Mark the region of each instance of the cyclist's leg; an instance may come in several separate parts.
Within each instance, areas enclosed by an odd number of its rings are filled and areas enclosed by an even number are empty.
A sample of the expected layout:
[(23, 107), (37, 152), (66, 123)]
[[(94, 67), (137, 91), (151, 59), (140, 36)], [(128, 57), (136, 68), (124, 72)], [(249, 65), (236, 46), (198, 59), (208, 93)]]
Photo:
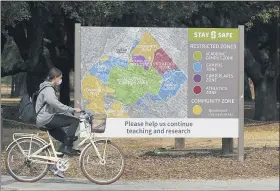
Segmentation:
[(59, 178), (64, 178), (65, 176), (64, 172), (57, 169), (56, 165), (54, 164), (50, 166), (49, 170), (56, 176), (61, 177)]
[[(48, 128), (49, 133), (53, 138), (57, 140), (63, 144), (64, 142), (64, 137), (66, 136), (66, 132), (62, 131), (64, 130), (60, 128)], [(53, 164), (52, 166), (51, 164), (49, 170), (56, 176), (62, 178), (66, 177), (65, 176), (64, 172), (61, 171), (57, 169), (56, 164)], [(47, 126), (46, 124), (46, 127), (50, 127), (51, 125), (52, 124), (48, 124)], [(59, 156), (62, 157), (64, 156)]]
[(67, 135), (65, 131), (64, 132), (63, 128), (53, 128), (49, 130), (49, 134), (55, 139), (62, 143), (63, 143), (66, 135)]
[[(50, 127), (53, 129), (58, 129), (62, 130), (60, 132), (65, 132), (58, 135), (57, 134), (54, 136), (58, 137), (59, 136), (60, 141), (62, 136), (63, 137), (63, 143), (60, 149), (59, 148), (60, 152), (61, 152), (68, 155), (78, 155), (80, 154), (76, 151), (72, 149), (73, 143), (75, 140), (76, 139), (75, 134), (78, 127), (79, 121), (79, 119), (75, 117), (70, 116), (61, 114), (56, 114), (50, 122), (50, 123), (45, 126)], [(59, 132), (60, 131), (58, 130), (53, 131), (55, 132)]]

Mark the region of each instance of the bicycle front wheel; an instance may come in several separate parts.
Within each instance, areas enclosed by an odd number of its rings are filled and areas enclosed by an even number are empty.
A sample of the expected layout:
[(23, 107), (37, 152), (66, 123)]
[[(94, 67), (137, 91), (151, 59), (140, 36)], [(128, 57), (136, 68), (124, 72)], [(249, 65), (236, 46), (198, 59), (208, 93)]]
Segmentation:
[[(39, 180), (45, 176), (47, 174), (49, 166), (50, 165), (46, 164), (35, 163), (29, 160), (28, 159), (22, 152), (24, 152), (27, 156), (29, 153), (31, 154), (38, 150), (44, 146), (41, 142), (33, 138), (32, 139), (27, 137), (26, 138), (22, 138), (11, 144), (6, 154), (6, 161), (5, 159), (7, 172), (16, 180), (22, 182), (35, 182)], [(45, 150), (39, 154), (45, 156), (50, 156), (50, 153), (46, 150)]]
[(122, 175), (124, 171), (125, 165), (124, 155), (120, 149), (116, 145), (109, 141), (101, 140), (95, 142), (96, 147), (101, 156), (104, 161), (100, 160), (95, 149), (90, 142), (83, 150), (81, 154), (80, 161), (80, 167), (85, 177), (92, 182), (103, 185), (110, 184), (118, 180)]

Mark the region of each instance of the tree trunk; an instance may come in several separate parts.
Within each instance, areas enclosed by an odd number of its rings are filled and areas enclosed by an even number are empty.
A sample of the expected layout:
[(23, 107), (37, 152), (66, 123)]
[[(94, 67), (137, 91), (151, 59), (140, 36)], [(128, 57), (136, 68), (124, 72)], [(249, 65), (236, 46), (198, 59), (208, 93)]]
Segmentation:
[[(256, 84), (256, 92), (255, 115), (255, 119), (264, 121), (267, 120), (267, 121), (272, 120), (278, 120), (279, 118), (277, 106), (277, 82), (279, 75), (279, 51), (278, 53), (279, 46), (278, 41), (279, 43), (277, 32), (280, 28), (277, 26), (277, 22), (274, 22), (274, 25), (271, 26), (271, 30), (269, 32), (269, 41), (270, 45), (269, 50), (269, 55), (270, 61), (268, 64), (264, 65), (264, 77), (263, 77), (261, 82)], [(276, 36), (276, 41), (275, 39)]]
[(13, 38), (19, 49), (21, 56), (23, 59), (24, 60), (28, 60), (28, 54), (29, 44), (27, 40), (27, 35), (26, 37), (25, 30), (26, 26), (25, 26), (24, 22), (19, 22), (15, 27), (9, 26), (8, 29), (9, 33)]
[(16, 75), (13, 75), (12, 78), (11, 88), (11, 92), (10, 97), (16, 97), (14, 96), (15, 92), (15, 88), (16, 84), (15, 86), (16, 82)]
[(46, 76), (46, 71), (48, 71), (46, 67), (44, 70), (45, 70), (44, 72), (40, 71), (31, 72), (27, 72), (26, 78), (27, 90), (28, 93), (31, 97), (34, 92), (39, 90), (39, 87), (41, 83), (45, 80)]
[(277, 83), (277, 87), (276, 85), (277, 91), (277, 102), (280, 102), (280, 81), (279, 83), (280, 79), (280, 76), (278, 76)]
[(62, 68), (63, 78), (63, 82), (60, 86), (60, 100), (63, 104), (68, 105), (70, 104), (70, 83), (69, 72), (69, 68), (64, 68), (63, 70)]
[(31, 67), (27, 73), (26, 84), (27, 82), (27, 90), (29, 95), (31, 96), (35, 91), (39, 90), (39, 86), (46, 76), (48, 72), (48, 64), (50, 64), (46, 61), (43, 61), (43, 56), (45, 52), (44, 50), (43, 43), (44, 31), (44, 27), (46, 24), (46, 19), (45, 17), (46, 11), (45, 9), (40, 2), (30, 2), (31, 12), (31, 21), (28, 26), (28, 33), (27, 37), (28, 41), (30, 44), (29, 52), (30, 66)]
[(74, 66), (74, 48), (75, 24), (75, 20), (70, 19), (66, 17), (64, 18), (65, 24), (65, 29), (67, 32), (67, 36), (66, 47), (63, 47), (63, 50), (58, 61), (58, 65), (57, 65), (61, 70), (63, 74), (63, 82), (60, 87), (60, 100), (63, 104), (68, 105), (70, 105), (70, 70), (75, 67)]
[[(276, 86), (277, 84), (278, 74), (277, 70), (279, 70), (279, 60), (278, 62), (275, 56), (277, 52), (274, 47), (270, 49), (270, 63), (265, 65), (260, 51), (256, 47), (256, 38), (252, 32), (252, 35), (247, 38), (247, 43), (249, 48), (246, 47), (245, 52), (245, 70), (248, 75), (252, 80), (254, 84), (255, 96), (255, 112), (254, 119), (263, 121), (270, 120), (277, 120), (278, 116), (277, 113), (277, 91)], [(274, 42), (273, 40), (271, 44), (275, 46)], [(251, 38), (250, 41), (248, 38)]]
[(12, 90), (11, 97), (20, 97), (26, 93), (27, 93), (26, 80), (26, 74), (25, 72), (23, 73), (19, 73), (13, 76)]
[(244, 74), (244, 100), (246, 101), (250, 101), (252, 100), (252, 96), (250, 87), (249, 83), (249, 79), (245, 71)]
[(30, 61), (30, 71), (35, 72), (36, 69), (35, 66), (40, 63), (40, 56), (42, 55), (43, 49), (44, 24), (46, 24), (43, 22), (44, 12), (43, 7), (41, 7), (34, 2), (30, 2), (31, 12), (31, 21), (28, 26), (28, 33), (27, 37), (28, 41), (30, 44), (29, 52), (28, 53)]
[(270, 80), (265, 76), (264, 80), (263, 80), (258, 84), (255, 85), (255, 114), (254, 119), (263, 121), (276, 120), (278, 119), (277, 108), (277, 103), (276, 86), (277, 83), (275, 78)]
[(6, 43), (7, 39), (3, 33), (1, 31), (1, 54), (3, 52), (4, 46)]

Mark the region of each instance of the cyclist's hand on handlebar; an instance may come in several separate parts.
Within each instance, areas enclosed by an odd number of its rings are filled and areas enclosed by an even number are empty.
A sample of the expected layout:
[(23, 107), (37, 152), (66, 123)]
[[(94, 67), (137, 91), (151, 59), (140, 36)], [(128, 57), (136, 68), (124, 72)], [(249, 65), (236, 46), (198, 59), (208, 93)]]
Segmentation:
[(79, 108), (74, 108), (74, 111), (78, 113), (82, 112), (81, 111), (81, 109)]

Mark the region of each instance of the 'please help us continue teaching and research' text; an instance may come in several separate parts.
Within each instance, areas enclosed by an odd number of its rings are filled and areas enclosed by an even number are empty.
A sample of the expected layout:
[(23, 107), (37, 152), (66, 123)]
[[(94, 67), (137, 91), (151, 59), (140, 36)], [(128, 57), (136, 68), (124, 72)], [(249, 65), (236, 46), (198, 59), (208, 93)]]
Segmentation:
[(135, 122), (129, 121), (125, 121), (126, 133), (129, 134), (148, 135), (158, 134), (159, 135), (183, 135), (190, 134), (191, 130), (186, 127), (192, 127), (194, 123), (190, 122), (167, 122), (147, 121)]

